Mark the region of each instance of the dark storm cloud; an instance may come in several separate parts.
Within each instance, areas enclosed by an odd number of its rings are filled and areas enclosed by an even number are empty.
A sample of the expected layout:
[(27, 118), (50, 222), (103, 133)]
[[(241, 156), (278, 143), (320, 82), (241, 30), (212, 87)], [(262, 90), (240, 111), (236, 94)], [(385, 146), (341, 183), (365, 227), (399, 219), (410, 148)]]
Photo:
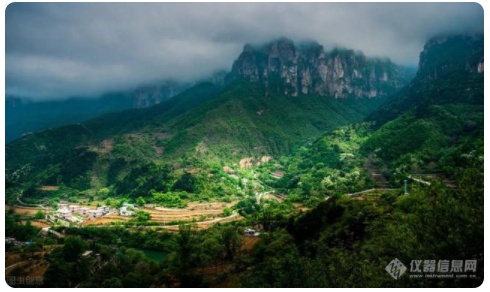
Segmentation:
[(141, 84), (165, 79), (190, 80), (205, 76), (218, 69), (230, 69), (233, 61), (240, 53), (244, 43), (262, 43), (281, 36), (285, 36), (297, 41), (306, 40), (316, 40), (328, 49), (337, 46), (359, 50), (369, 56), (388, 57), (399, 64), (416, 65), (419, 53), (426, 39), (434, 34), (471, 31), (483, 31), (483, 10), (478, 4), (466, 3), (410, 3), (404, 4), (382, 3), (378, 4), (338, 3), (213, 3), (151, 3), (141, 4), (119, 3), (72, 3), (32, 4), (16, 3), (9, 6), (6, 13), (6, 93), (37, 98), (53, 98), (96, 95), (107, 91), (128, 89)]

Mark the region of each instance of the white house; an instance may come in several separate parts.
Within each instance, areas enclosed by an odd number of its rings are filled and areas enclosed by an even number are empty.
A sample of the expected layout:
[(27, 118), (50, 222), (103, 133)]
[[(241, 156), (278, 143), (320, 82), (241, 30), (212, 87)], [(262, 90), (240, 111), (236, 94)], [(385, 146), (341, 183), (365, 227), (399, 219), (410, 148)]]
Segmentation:
[(130, 216), (134, 215), (134, 204), (123, 203), (122, 207), (120, 208), (119, 212), (121, 216)]
[(59, 216), (64, 219), (69, 220), (73, 219), (72, 218), (72, 212), (68, 209), (59, 209), (58, 212)]
[(100, 210), (89, 210), (88, 209), (87, 214), (90, 218), (96, 218), (102, 216), (102, 211)]
[(244, 235), (249, 236), (259, 236), (260, 234), (260, 233), (253, 229), (249, 228), (248, 228), (244, 230)]
[(97, 209), (96, 208), (95, 213), (96, 217), (99, 217), (103, 215), (103, 210)]
[(110, 208), (107, 206), (99, 206), (101, 207), (97, 207), (97, 210), (101, 212), (103, 213), (101, 214), (106, 214), (110, 212)]
[(66, 203), (60, 203), (62, 202), (58, 203), (57, 207), (59, 208), (57, 209), (64, 209), (68, 207), (68, 204)]
[(90, 209), (86, 207), (83, 207), (79, 209), (78, 212), (83, 215), (86, 215)]
[(75, 205), (71, 205), (67, 208), (69, 208), (71, 212), (78, 212), (78, 211), (80, 208), (80, 206)]
[(126, 202), (122, 204), (123, 207), (127, 207), (134, 208), (135, 205), (134, 204), (130, 204)]

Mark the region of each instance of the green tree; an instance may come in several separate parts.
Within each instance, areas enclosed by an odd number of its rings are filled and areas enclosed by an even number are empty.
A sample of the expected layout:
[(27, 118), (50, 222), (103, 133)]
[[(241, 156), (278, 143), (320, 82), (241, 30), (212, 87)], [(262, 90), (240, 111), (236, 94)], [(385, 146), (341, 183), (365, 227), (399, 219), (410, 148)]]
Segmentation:
[(232, 210), (229, 208), (224, 208), (223, 211), (223, 216), (226, 217), (230, 216), (232, 214)]
[(195, 253), (196, 249), (195, 237), (193, 235), (193, 227), (188, 224), (186, 225), (179, 225), (179, 233), (177, 234), (175, 239), (176, 243), (175, 250), (171, 257), (171, 264), (174, 274), (178, 277), (181, 282), (182, 287), (186, 287), (193, 286), (193, 282), (195, 284), (196, 279), (196, 275), (193, 271), (193, 267), (195, 266), (196, 262), (196, 257)]
[(35, 219), (44, 219), (45, 217), (44, 211), (41, 209), (37, 210), (37, 211), (33, 217)]
[(218, 239), (214, 237), (211, 237), (204, 240), (199, 246), (200, 250), (200, 259), (203, 264), (210, 264), (214, 265), (215, 269), (215, 273), (217, 276), (217, 270), (218, 264), (221, 259), (221, 255), (224, 250)]
[(79, 257), (85, 250), (87, 246), (87, 245), (80, 236), (69, 236), (65, 238), (63, 249), (63, 256), (66, 261), (71, 262), (76, 261)]
[(140, 198), (139, 196), (136, 200), (136, 204), (140, 206), (144, 206), (146, 203), (145, 199), (144, 198), (140, 196)]
[(140, 210), (136, 211), (136, 220), (139, 222), (146, 222), (150, 220), (151, 216), (149, 212), (143, 211), (138, 211)]
[(107, 196), (110, 192), (111, 191), (107, 188), (103, 188), (97, 191), (97, 196), (101, 197), (102, 198), (108, 197)]
[(177, 191), (185, 191), (189, 193), (193, 193), (195, 192), (195, 188), (196, 180), (192, 175), (192, 174), (186, 172), (178, 179), (174, 185), (173, 184), (172, 190)]
[(222, 230), (220, 236), (221, 234), (221, 241), (224, 246), (225, 252), (226, 253), (225, 258), (229, 260), (233, 260), (235, 256), (240, 249), (242, 242), (241, 243), (241, 238), (234, 226), (228, 226)]

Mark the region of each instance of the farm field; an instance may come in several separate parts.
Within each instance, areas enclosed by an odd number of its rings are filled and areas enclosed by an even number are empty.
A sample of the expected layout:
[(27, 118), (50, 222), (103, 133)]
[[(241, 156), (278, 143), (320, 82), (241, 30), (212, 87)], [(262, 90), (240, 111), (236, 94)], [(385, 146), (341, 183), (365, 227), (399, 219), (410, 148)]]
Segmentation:
[[(206, 228), (218, 222), (228, 222), (242, 219), (238, 214), (233, 214), (225, 218), (222, 217), (224, 209), (232, 207), (237, 202), (213, 202), (211, 203), (189, 203), (187, 208), (177, 209), (168, 208), (153, 206), (155, 207), (149, 207), (139, 208), (139, 210), (150, 213), (150, 222), (159, 223), (163, 225), (168, 224), (175, 225), (174, 222), (196, 222), (199, 228)], [(97, 219), (87, 220), (80, 224), (83, 226), (111, 224), (118, 222), (123, 222), (131, 220), (133, 217), (122, 216), (110, 213)], [(170, 225), (168, 229), (173, 229)]]

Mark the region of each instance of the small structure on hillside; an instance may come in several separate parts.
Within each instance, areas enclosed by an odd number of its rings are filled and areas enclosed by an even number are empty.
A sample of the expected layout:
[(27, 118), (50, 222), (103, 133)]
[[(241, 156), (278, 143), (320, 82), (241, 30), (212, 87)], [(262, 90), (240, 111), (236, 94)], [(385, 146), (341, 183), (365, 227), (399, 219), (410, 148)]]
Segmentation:
[(133, 216), (135, 214), (134, 209), (135, 209), (134, 204), (123, 203), (122, 207), (120, 208), (119, 212), (121, 216)]
[(63, 209), (59, 209), (58, 211), (58, 215), (63, 219), (71, 221), (72, 219), (72, 214), (71, 210), (65, 208)]
[(260, 233), (256, 231), (257, 230), (250, 228), (248, 228), (244, 230), (244, 235), (247, 236), (259, 236), (260, 234)]
[(110, 213), (111, 210), (110, 207), (106, 206), (99, 206), (101, 207), (97, 207), (97, 211), (99, 211), (104, 215)]
[(79, 209), (78, 212), (79, 213), (83, 215), (86, 215), (90, 209), (86, 207), (83, 207)]
[(88, 209), (87, 214), (89, 217), (89, 218), (93, 219), (94, 218), (101, 217), (103, 214), (101, 210), (89, 210)]
[(68, 206), (68, 207), (71, 212), (78, 212), (78, 211), (80, 208), (80, 206), (75, 205), (72, 205)]
[(57, 204), (58, 209), (63, 209), (68, 208), (68, 204), (67, 203), (63, 203), (61, 202)]

